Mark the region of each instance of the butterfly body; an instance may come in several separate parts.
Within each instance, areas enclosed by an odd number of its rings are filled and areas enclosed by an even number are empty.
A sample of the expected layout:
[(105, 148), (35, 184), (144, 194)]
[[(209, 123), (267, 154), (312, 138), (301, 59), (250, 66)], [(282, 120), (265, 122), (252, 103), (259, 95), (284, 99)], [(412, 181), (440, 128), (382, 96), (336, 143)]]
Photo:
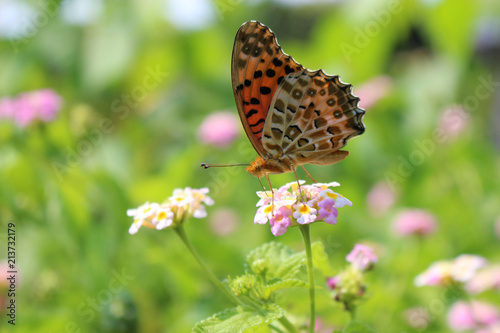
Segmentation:
[(338, 76), (329, 76), (321, 70), (313, 71), (306, 69), (291, 57), (282, 51), (273, 32), (267, 27), (256, 21), (250, 21), (243, 24), (236, 35), (232, 58), (232, 77), (233, 89), (238, 110), (245, 132), (259, 155), (246, 170), (258, 178), (273, 174), (292, 172), (300, 165), (309, 164), (329, 165), (338, 162), (347, 157), (348, 152), (340, 150), (349, 139), (364, 132), (364, 125), (361, 121), (365, 111), (358, 107), (359, 99), (351, 94), (352, 86), (341, 82)]

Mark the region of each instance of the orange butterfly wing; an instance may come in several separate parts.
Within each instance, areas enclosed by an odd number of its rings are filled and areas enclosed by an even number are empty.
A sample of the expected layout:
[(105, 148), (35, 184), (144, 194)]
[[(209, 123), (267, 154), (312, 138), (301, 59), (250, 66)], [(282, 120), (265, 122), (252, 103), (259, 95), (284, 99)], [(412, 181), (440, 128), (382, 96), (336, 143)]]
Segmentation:
[(247, 136), (260, 156), (265, 157), (269, 155), (262, 145), (262, 137), (265, 123), (273, 97), (280, 83), (288, 74), (300, 72), (304, 68), (290, 56), (283, 52), (277, 41), (275, 34), (267, 27), (256, 21), (248, 21), (243, 24), (237, 32), (233, 49), (231, 71), (233, 90), (238, 111)]

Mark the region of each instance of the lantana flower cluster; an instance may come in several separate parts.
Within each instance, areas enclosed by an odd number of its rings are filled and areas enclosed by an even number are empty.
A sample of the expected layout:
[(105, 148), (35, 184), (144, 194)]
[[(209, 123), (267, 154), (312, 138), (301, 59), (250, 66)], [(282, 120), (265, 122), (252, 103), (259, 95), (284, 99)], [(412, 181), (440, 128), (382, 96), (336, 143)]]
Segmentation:
[(129, 234), (135, 234), (141, 226), (158, 230), (170, 227), (178, 226), (191, 216), (197, 218), (204, 218), (207, 214), (205, 209), (205, 205), (211, 206), (215, 202), (208, 196), (209, 188), (193, 189), (187, 187), (184, 189), (175, 189), (170, 197), (162, 203), (146, 203), (137, 208), (127, 210), (127, 215), (133, 217), (134, 221), (129, 229)]
[(352, 264), (335, 276), (327, 279), (327, 286), (331, 289), (333, 297), (335, 301), (343, 303), (345, 310), (352, 311), (361, 300), (366, 292), (366, 285), (364, 281), (364, 273), (372, 269), (378, 261), (378, 257), (374, 252), (371, 247), (361, 244), (356, 244), (354, 248), (346, 257), (346, 261)]
[(306, 181), (300, 180), (300, 188), (297, 182), (289, 183), (272, 192), (266, 191), (256, 192), (260, 199), (257, 205), (258, 209), (254, 221), (255, 224), (270, 224), (273, 235), (278, 236), (283, 235), (289, 227), (321, 221), (331, 224), (337, 224), (338, 209), (347, 205), (352, 206), (352, 202), (330, 188), (340, 186), (338, 182), (324, 183), (317, 183), (310, 185), (304, 185)]

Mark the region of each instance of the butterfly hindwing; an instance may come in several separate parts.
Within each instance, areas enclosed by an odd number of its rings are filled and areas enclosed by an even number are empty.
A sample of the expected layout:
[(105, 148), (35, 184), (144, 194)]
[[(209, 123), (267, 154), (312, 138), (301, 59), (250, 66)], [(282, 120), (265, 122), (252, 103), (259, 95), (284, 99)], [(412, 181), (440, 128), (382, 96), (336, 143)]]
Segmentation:
[(264, 128), (263, 147), (271, 158), (278, 158), (283, 155), (287, 155), (299, 165), (308, 163), (325, 165), (335, 163), (346, 157), (349, 152), (339, 151), (347, 142), (351, 138), (362, 134), (365, 128), (362, 122), (364, 110), (358, 107), (359, 99), (351, 94), (352, 86), (341, 82), (338, 76), (328, 76), (322, 70), (312, 71), (305, 69), (297, 73), (286, 76), (280, 84), (273, 98)]
[(261, 156), (268, 156), (262, 145), (262, 134), (272, 100), (280, 83), (287, 75), (301, 71), (303, 67), (283, 51), (277, 42), (275, 34), (267, 27), (256, 21), (250, 21), (243, 24), (237, 33), (233, 49), (231, 70), (232, 82), (237, 108), (246, 133), (254, 147)]

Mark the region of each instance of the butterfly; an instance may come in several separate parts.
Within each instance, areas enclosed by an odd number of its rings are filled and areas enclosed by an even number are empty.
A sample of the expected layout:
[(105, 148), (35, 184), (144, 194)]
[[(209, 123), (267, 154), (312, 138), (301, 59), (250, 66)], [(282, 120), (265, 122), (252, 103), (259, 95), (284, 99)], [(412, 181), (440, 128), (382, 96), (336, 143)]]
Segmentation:
[(232, 53), (231, 72), (233, 91), (239, 115), (248, 138), (259, 155), (245, 170), (258, 178), (265, 177), (269, 180), (268, 175), (295, 172), (297, 166), (307, 164), (328, 165), (336, 163), (347, 157), (350, 152), (339, 149), (345, 146), (348, 140), (363, 133), (365, 129), (362, 119), (365, 111), (358, 107), (359, 98), (351, 94), (352, 86), (340, 81), (339, 76), (331, 76), (320, 70), (312, 71), (304, 67), (283, 51), (270, 28), (257, 21), (248, 21), (241, 26), (236, 35)]

